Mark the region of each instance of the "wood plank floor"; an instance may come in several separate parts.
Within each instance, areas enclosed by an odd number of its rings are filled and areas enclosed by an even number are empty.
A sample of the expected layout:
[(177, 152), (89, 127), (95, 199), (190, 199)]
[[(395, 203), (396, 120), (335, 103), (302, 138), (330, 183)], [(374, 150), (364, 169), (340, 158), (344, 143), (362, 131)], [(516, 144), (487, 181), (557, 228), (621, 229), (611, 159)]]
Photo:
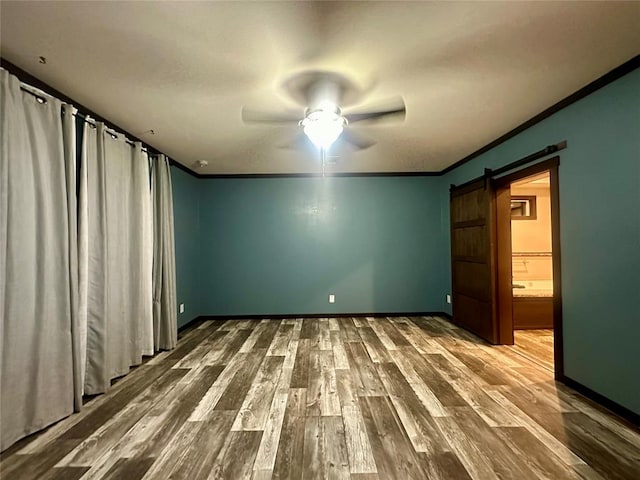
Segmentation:
[(492, 347), (442, 319), (429, 317), (207, 321), (183, 333), (175, 351), (161, 353), (115, 384), (110, 392), (91, 401), (83, 411), (24, 441), (4, 453), (0, 466), (2, 479), (127, 479), (313, 479), (328, 478), (360, 480), (389, 479), (609, 479), (637, 479), (640, 472), (640, 434), (568, 388), (554, 382), (550, 372), (506, 347)]
[(534, 329), (530, 330), (514, 330), (515, 345), (513, 347), (517, 352), (543, 367), (553, 372), (554, 368), (554, 338), (552, 329)]

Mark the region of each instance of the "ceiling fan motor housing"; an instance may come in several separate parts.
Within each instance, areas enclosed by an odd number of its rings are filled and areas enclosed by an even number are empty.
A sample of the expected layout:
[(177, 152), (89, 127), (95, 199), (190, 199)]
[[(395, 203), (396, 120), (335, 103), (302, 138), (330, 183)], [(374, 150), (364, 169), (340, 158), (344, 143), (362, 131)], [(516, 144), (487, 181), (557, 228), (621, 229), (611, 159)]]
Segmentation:
[(338, 84), (327, 79), (322, 79), (322, 78), (310, 85), (308, 93), (308, 111), (325, 110), (335, 110), (336, 114), (340, 115), (340, 110), (338, 106), (341, 104), (342, 96), (342, 90)]

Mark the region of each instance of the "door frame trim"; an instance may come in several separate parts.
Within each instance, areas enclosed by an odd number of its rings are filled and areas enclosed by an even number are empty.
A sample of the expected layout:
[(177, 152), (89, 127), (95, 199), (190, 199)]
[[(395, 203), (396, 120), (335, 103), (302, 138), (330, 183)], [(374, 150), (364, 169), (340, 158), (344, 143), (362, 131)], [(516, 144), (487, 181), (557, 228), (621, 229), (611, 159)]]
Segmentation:
[[(499, 311), (506, 310), (512, 304), (511, 271), (511, 245), (510, 226), (507, 235), (505, 231), (506, 220), (510, 221), (510, 215), (505, 219), (507, 213), (503, 202), (499, 202), (501, 192), (503, 200), (505, 190), (509, 190), (510, 184), (518, 180), (547, 171), (550, 175), (550, 188), (552, 243), (553, 295), (554, 353), (554, 376), (556, 380), (562, 380), (564, 375), (562, 304), (561, 259), (560, 224), (560, 204), (558, 171), (561, 157), (557, 156), (494, 179), (496, 201), (496, 254), (497, 264), (496, 279), (497, 303)], [(498, 318), (498, 330), (501, 334), (500, 343), (513, 344), (513, 316), (500, 314)], [(509, 259), (509, 275), (505, 275), (504, 266), (500, 269), (500, 258), (503, 263)]]

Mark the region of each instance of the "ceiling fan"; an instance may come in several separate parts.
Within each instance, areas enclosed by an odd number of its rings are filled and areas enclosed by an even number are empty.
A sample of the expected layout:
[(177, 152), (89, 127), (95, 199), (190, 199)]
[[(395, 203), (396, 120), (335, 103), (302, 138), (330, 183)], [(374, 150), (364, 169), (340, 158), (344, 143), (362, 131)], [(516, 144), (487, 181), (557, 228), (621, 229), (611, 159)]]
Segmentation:
[(390, 117), (404, 119), (406, 111), (403, 99), (399, 97), (377, 104), (377, 107), (369, 109), (356, 109), (343, 113), (341, 105), (354, 103), (363, 93), (345, 77), (336, 73), (312, 71), (295, 75), (284, 84), (284, 88), (294, 100), (306, 107), (304, 112), (288, 110), (280, 112), (268, 112), (242, 107), (242, 119), (245, 124), (256, 124), (289, 125), (301, 129), (294, 144), (300, 144), (300, 140), (307, 138), (320, 150), (324, 170), (326, 152), (338, 138), (360, 150), (371, 147), (375, 142), (356, 133), (348, 126), (360, 122), (371, 122)]

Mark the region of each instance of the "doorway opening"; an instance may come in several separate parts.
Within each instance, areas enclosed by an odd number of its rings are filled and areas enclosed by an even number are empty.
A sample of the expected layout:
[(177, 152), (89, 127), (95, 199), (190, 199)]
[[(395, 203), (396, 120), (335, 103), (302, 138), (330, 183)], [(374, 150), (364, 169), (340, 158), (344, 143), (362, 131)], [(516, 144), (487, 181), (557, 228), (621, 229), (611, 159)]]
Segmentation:
[(501, 337), (507, 341), (501, 343), (513, 344), (516, 352), (555, 374), (556, 378), (561, 378), (563, 373), (562, 344), (560, 262), (558, 178), (557, 174), (558, 158), (537, 164), (495, 180), (496, 210), (496, 261), (498, 268), (498, 320)]
[(512, 182), (510, 186), (511, 202), (512, 291), (514, 343), (517, 352), (543, 367), (553, 371), (553, 278), (552, 259), (553, 255), (551, 231), (550, 173), (547, 171)]

